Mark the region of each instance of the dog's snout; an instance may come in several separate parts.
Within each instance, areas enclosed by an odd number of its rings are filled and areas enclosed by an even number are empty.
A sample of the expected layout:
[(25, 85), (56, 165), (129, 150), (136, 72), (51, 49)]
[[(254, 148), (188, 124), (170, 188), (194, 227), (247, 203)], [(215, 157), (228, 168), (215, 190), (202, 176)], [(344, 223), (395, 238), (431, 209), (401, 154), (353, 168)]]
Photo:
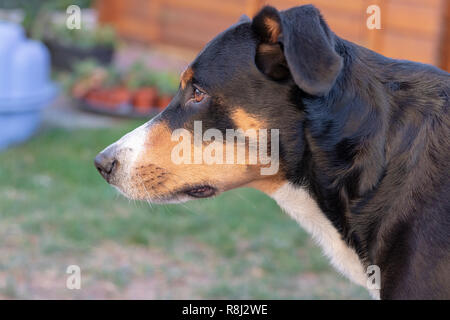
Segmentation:
[(113, 149), (108, 149), (104, 151), (103, 151), (97, 155), (94, 161), (95, 165), (95, 166), (104, 179), (110, 182), (110, 180), (118, 166), (118, 161), (115, 156), (116, 152), (115, 153)]

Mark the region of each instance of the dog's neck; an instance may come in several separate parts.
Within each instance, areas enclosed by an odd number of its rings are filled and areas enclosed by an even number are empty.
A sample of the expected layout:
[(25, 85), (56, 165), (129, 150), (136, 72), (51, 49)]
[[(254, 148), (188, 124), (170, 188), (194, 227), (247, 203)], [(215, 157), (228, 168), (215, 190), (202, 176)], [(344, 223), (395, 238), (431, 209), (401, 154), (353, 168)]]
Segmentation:
[(356, 283), (364, 286), (366, 283), (366, 278), (363, 266), (353, 248), (351, 248), (343, 241), (341, 236), (336, 229), (326, 217), (313, 199), (303, 187), (296, 187), (289, 183), (286, 183), (270, 195), (275, 201), (313, 237), (322, 248), (336, 269)]
[[(322, 248), (327, 257), (331, 260), (332, 265), (341, 273), (357, 284), (365, 287), (367, 284), (367, 277), (363, 265), (354, 249), (349, 246), (343, 239), (341, 235), (323, 213), (316, 202), (303, 187), (297, 187), (288, 182), (282, 185), (270, 195), (280, 206), (308, 232)], [(379, 294), (377, 291), (369, 290), (374, 298), (378, 298)]]
[(360, 196), (376, 189), (378, 184), (384, 173), (385, 155), (386, 118), (389, 112), (388, 101), (381, 80), (370, 76), (372, 66), (365, 65), (351, 57), (371, 54), (362, 49), (339, 40), (339, 53), (343, 56), (344, 64), (342, 72), (332, 90), (324, 97), (301, 96), (307, 122), (304, 129), (304, 151), (296, 167), (303, 168), (300, 185), (304, 185), (317, 202), (328, 222), (332, 224), (348, 245), (354, 247), (365, 264), (370, 264), (367, 239), (359, 237), (353, 231), (352, 221), (348, 217), (352, 205)]

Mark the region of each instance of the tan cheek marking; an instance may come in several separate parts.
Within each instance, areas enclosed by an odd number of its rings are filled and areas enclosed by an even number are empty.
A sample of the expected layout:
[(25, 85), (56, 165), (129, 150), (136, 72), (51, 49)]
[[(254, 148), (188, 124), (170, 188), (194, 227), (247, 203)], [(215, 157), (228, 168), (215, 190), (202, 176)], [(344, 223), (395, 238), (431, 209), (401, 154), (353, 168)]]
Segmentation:
[[(273, 176), (262, 176), (260, 175), (252, 181), (243, 186), (254, 188), (259, 190), (269, 195), (270, 195), (280, 188), (286, 181), (281, 172), (279, 172)], [(232, 115), (232, 119), (238, 128), (245, 130), (254, 129), (256, 130), (261, 129), (268, 129), (265, 121), (261, 120), (256, 117), (251, 115), (239, 107)], [(253, 167), (257, 167), (259, 172), (261, 165), (256, 165)]]
[[(265, 121), (261, 120), (254, 116), (248, 113), (244, 110), (242, 108), (238, 108), (233, 112), (231, 117), (234, 123), (238, 129), (242, 129), (244, 131), (251, 130), (255, 130), (256, 136), (259, 141), (259, 133), (260, 135), (259, 129), (268, 129)], [(237, 148), (245, 147), (246, 161), (248, 161), (249, 151), (249, 146), (247, 141), (244, 146), (240, 145), (235, 147), (235, 155), (238, 153)], [(259, 152), (258, 148), (255, 152)]]
[(236, 126), (241, 129), (245, 130), (252, 129), (258, 130), (259, 129), (267, 129), (266, 123), (263, 121), (252, 115), (248, 113), (244, 110), (240, 108), (239, 108), (234, 111), (232, 115), (232, 119)]
[[(133, 197), (137, 199), (142, 199), (153, 197), (157, 198), (168, 194), (185, 186), (204, 183), (211, 183), (222, 191), (238, 187), (253, 180), (258, 178), (260, 171), (256, 168), (235, 164), (175, 164), (171, 158), (172, 150), (180, 141), (171, 141), (171, 136), (172, 132), (165, 122), (160, 122), (152, 126), (149, 130), (147, 140), (144, 145), (144, 151), (138, 158), (135, 163), (131, 173), (130, 186), (132, 189)], [(192, 143), (191, 156), (194, 157), (194, 146)]]
[(189, 66), (182, 72), (180, 82), (181, 80), (181, 88), (184, 90), (188, 82), (192, 80), (194, 74), (193, 69)]
[(281, 175), (282, 174), (277, 174), (276, 176), (272, 176), (264, 179), (261, 179), (255, 180), (244, 186), (254, 188), (263, 192), (267, 194), (267, 195), (271, 195), (276, 191), (283, 185), (287, 182), (286, 181)]
[[(154, 124), (149, 130), (142, 153), (136, 161), (132, 169), (130, 182), (133, 192), (133, 197), (137, 199), (155, 198), (162, 197), (188, 185), (207, 183), (211, 184), (223, 191), (246, 185), (253, 187), (270, 194), (276, 190), (278, 186), (282, 184), (280, 176), (261, 177), (260, 172), (260, 165), (232, 164), (193, 164), (194, 150), (195, 146), (191, 144), (191, 150), (192, 164), (175, 164), (171, 158), (173, 148), (180, 142), (171, 140), (172, 131), (164, 121)], [(251, 116), (241, 109), (234, 113), (234, 119), (239, 127), (244, 130), (253, 129), (259, 129), (265, 122)]]

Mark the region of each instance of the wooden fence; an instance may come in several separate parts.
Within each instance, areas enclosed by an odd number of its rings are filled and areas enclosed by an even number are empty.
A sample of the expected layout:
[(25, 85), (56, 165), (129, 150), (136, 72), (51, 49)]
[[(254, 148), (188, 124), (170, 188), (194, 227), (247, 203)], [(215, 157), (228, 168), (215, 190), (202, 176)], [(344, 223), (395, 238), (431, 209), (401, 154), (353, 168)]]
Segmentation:
[[(251, 17), (264, 5), (269, 4), (281, 9), (311, 3), (318, 7), (334, 32), (340, 36), (390, 57), (405, 59), (434, 64), (450, 71), (450, 0), (341, 0), (337, 1), (327, 0), (274, 0), (270, 1), (256, 0), (98, 0), (100, 21), (115, 25), (121, 35), (136, 40), (153, 43), (161, 43), (197, 49), (202, 47), (218, 33), (237, 21), (241, 14), (245, 13)], [(377, 4), (381, 9), (381, 30), (369, 30), (366, 25), (366, 21), (369, 16), (366, 12), (368, 5)]]

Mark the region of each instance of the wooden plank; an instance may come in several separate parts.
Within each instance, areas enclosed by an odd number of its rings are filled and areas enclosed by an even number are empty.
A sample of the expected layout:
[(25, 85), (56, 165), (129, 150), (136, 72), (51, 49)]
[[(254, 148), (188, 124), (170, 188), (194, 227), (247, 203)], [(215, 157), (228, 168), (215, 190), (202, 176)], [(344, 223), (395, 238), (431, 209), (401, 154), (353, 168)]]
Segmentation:
[(391, 0), (389, 1), (394, 2), (412, 6), (420, 6), (424, 7), (437, 8), (441, 6), (443, 1), (448, 1), (446, 0)]
[(246, 0), (245, 10), (245, 14), (247, 14), (250, 18), (254, 17), (263, 6), (264, 4), (264, 0)]
[(162, 0), (152, 0), (149, 5), (147, 13), (148, 17), (148, 23), (146, 23), (150, 29), (149, 39), (152, 41), (157, 41), (161, 40), (161, 31), (162, 25), (161, 16), (162, 4)]
[[(386, 30), (384, 23), (384, 19), (388, 12), (386, 5), (387, 0), (365, 0), (364, 6), (365, 8), (364, 13), (363, 32), (363, 36), (362, 36), (365, 40), (363, 44), (366, 47), (377, 52), (383, 52), (383, 37)], [(372, 5), (377, 5), (380, 9), (381, 29), (369, 29), (367, 26), (367, 21), (370, 16), (367, 12), (367, 8)]]
[(148, 21), (148, 18), (149, 6), (154, 0), (150, 1), (146, 0), (127, 0), (124, 4), (121, 10), (122, 10), (122, 16), (131, 19), (137, 20)]
[(224, 25), (228, 27), (232, 24), (237, 22), (239, 17), (228, 16), (224, 16), (219, 13), (221, 12), (209, 13), (204, 12), (191, 8), (186, 9), (174, 6), (169, 6), (164, 9), (164, 14), (162, 19), (162, 23), (166, 24), (170, 24), (183, 23), (187, 25), (186, 27), (189, 28), (189, 24), (198, 25), (207, 25), (208, 27), (216, 25), (215, 29), (220, 30)]
[(434, 41), (427, 38), (418, 38), (413, 35), (409, 36), (392, 32), (388, 32), (384, 34), (383, 43), (383, 49), (382, 54), (392, 58), (411, 60), (418, 62), (434, 64), (438, 64), (438, 51), (437, 49), (439, 45), (438, 41)]
[(450, 73), (450, 1), (448, 1), (444, 10), (445, 13), (442, 25), (443, 25), (443, 30), (441, 40), (442, 38), (441, 54), (441, 58), (440, 65), (443, 69), (449, 71)]
[(281, 10), (289, 9), (289, 8), (308, 4), (312, 4), (316, 6), (319, 10), (328, 9), (332, 10), (336, 13), (339, 12), (347, 14), (355, 13), (359, 13), (363, 8), (364, 0), (347, 0), (343, 1), (317, 0), (273, 0), (271, 1), (267, 1), (266, 4), (269, 4)]
[(146, 26), (146, 25), (139, 21), (127, 18), (123, 18), (116, 23), (117, 30), (119, 34), (127, 38), (147, 42), (151, 41), (156, 38), (158, 34), (156, 30), (150, 26)]
[(242, 1), (236, 3), (236, 1), (210, 0), (206, 1), (202, 0), (188, 0), (190, 1), (182, 0), (165, 0), (165, 3), (173, 7), (188, 9), (195, 9), (199, 11), (207, 12), (211, 13), (220, 13), (226, 16), (231, 16), (237, 18), (245, 12), (245, 8), (242, 4)]
[(271, 0), (264, 3), (272, 5), (281, 10), (287, 9), (296, 6), (313, 3), (320, 11), (332, 30), (340, 36), (346, 39), (360, 43), (364, 43), (365, 42), (363, 29), (365, 25), (365, 7), (364, 9), (365, 0), (338, 1), (320, 0)]
[[(336, 12), (351, 13), (356, 14), (360, 14), (360, 12), (365, 12), (364, 4), (364, 0), (337, 1), (321, 0), (313, 0), (309, 2), (315, 5), (320, 9), (321, 8), (326, 8), (332, 10)], [(309, 1), (305, 1), (306, 3)]]
[(159, 17), (160, 13), (159, 11), (161, 0), (153, 0), (149, 1), (145, 0), (109, 0), (108, 4), (115, 7), (117, 12), (119, 12), (113, 24), (115, 25), (119, 34), (128, 38), (146, 42), (159, 40), (160, 35), (160, 29), (159, 31), (160, 24)]
[(416, 5), (407, 4), (399, 1), (387, 1), (386, 8), (387, 12), (384, 15), (383, 20), (384, 28), (389, 29), (393, 29), (410, 34), (414, 34), (418, 36), (431, 37), (435, 37), (440, 33), (442, 13), (437, 7)]
[(363, 30), (365, 23), (362, 16), (349, 15), (344, 17), (341, 15), (336, 15), (331, 11), (327, 9), (322, 10), (323, 17), (333, 32), (334, 32), (339, 36), (350, 41), (361, 42), (363, 41)]
[(171, 37), (175, 34), (177, 34), (177, 39), (184, 37), (189, 40), (182, 42), (192, 47), (200, 49), (205, 43), (209, 41), (220, 32), (224, 30), (237, 21), (237, 18), (233, 17), (222, 17), (219, 13), (211, 14), (200, 12), (194, 9), (183, 9), (175, 7), (171, 7), (166, 10), (162, 19), (161, 36), (162, 39), (170, 35)]
[[(372, 49), (385, 55), (429, 63), (439, 64), (450, 70), (450, 0), (345, 0), (340, 1), (322, 0), (229, 0), (225, 1), (217, 0), (97, 0), (98, 4), (100, 21), (114, 22), (121, 34), (144, 41), (160, 42), (199, 49), (218, 33), (237, 21), (240, 15), (246, 13), (251, 17), (266, 3), (282, 9), (309, 3), (316, 5), (320, 9), (331, 28), (337, 35)], [(369, 30), (366, 26), (366, 8), (373, 3), (381, 6), (382, 30)], [(446, 20), (443, 15), (444, 7), (448, 15)]]
[(114, 23), (119, 17), (120, 13), (117, 7), (118, 1), (109, 1), (109, 2), (105, 0), (98, 0), (96, 1), (95, 2), (95, 7), (97, 10), (98, 14), (98, 18), (101, 23)]
[(164, 37), (161, 42), (167, 44), (182, 46), (188, 48), (193, 48), (197, 51), (205, 45), (208, 41), (202, 38), (195, 34), (191, 34), (189, 33), (181, 35), (180, 34), (177, 29), (170, 28), (165, 30)]

